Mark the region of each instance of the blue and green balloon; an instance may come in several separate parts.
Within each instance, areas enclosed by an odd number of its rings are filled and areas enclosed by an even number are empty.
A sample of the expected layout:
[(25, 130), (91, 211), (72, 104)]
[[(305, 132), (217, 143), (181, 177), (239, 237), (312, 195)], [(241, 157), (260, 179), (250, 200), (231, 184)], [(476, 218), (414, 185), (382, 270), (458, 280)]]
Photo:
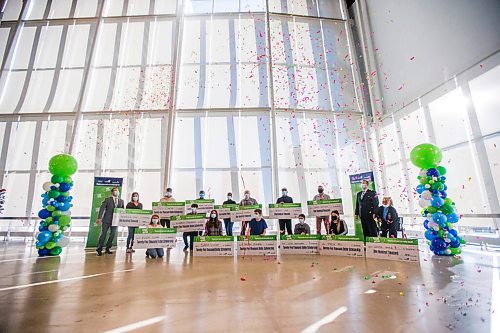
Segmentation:
[(442, 158), (442, 150), (433, 144), (424, 143), (414, 147), (410, 154), (410, 158), (413, 164), (421, 169), (418, 177), (419, 183), (415, 189), (419, 195), (419, 204), (422, 209), (422, 215), (425, 219), (423, 225), (426, 230), (424, 235), (428, 242), (431, 251), (437, 255), (457, 255), (461, 253), (461, 245), (465, 244), (465, 240), (458, 235), (458, 231), (455, 228), (455, 224), (459, 221), (460, 217), (456, 212), (455, 204), (452, 199), (448, 197), (447, 193), (446, 178), (446, 168), (440, 165)]
[(71, 177), (77, 171), (78, 165), (76, 160), (73, 156), (66, 154), (54, 155), (50, 160), (48, 169), (52, 175), (51, 180), (43, 184), (42, 207), (38, 214), (41, 220), (37, 237), (36, 246), (39, 256), (57, 256), (62, 252), (62, 248), (69, 244), (69, 238), (64, 236), (64, 232), (69, 228), (71, 220), (71, 214), (70, 209), (73, 205), (72, 203), (73, 198), (69, 192), (73, 186), (73, 181)]

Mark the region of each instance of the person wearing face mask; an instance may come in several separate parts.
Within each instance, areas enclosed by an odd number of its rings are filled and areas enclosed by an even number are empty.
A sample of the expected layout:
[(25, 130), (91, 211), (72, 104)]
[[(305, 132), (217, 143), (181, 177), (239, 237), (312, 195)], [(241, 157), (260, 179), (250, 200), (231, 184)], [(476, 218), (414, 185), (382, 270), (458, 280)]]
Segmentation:
[(113, 254), (110, 250), (112, 246), (115, 235), (118, 227), (116, 226), (112, 226), (113, 214), (114, 208), (124, 208), (124, 201), (119, 198), (119, 189), (115, 187), (111, 191), (111, 197), (106, 198), (101, 205), (96, 222), (97, 225), (101, 225), (101, 233), (98, 242), (98, 246), (96, 250), (98, 256), (101, 256), (104, 243), (108, 230), (110, 230), (108, 240), (106, 244), (105, 251), (106, 254)]
[[(317, 216), (316, 219), (316, 233), (321, 236), (321, 231), (322, 225), (321, 227), (321, 223), (322, 221), (325, 227), (325, 232), (328, 233), (329, 227), (329, 216)], [(324, 193), (324, 187), (321, 185), (319, 185), (317, 190), (318, 192), (319, 193), (314, 196), (313, 201), (323, 200), (327, 200), (330, 199), (330, 196)]]
[(347, 224), (344, 220), (340, 218), (340, 215), (338, 210), (333, 210), (331, 213), (331, 220), (329, 234), (338, 235), (346, 235), (348, 232)]
[(204, 200), (205, 198), (205, 192), (204, 190), (200, 190), (199, 192), (199, 196), (198, 200)]
[(219, 219), (218, 217), (218, 213), (216, 210), (212, 210), (210, 213), (209, 219), (207, 221), (205, 227), (205, 231), (204, 235), (207, 236), (223, 236), (223, 232), (222, 223)]
[[(175, 202), (175, 200), (172, 195), (172, 190), (171, 188), (167, 188), (165, 191), (165, 195), (160, 200), (160, 202)], [(163, 228), (164, 227), (170, 228), (170, 219), (160, 219), (160, 222)]]
[(377, 218), (381, 224), (381, 237), (387, 237), (389, 233), (389, 238), (397, 238), (397, 226), (399, 218), (396, 210), (393, 206), (391, 197), (384, 197), (382, 201), (382, 206), (378, 207), (376, 214)]
[(299, 217), (299, 223), (296, 224), (294, 228), (294, 234), (302, 234), (309, 235), (310, 233), (310, 229), (309, 225), (305, 222), (305, 215), (303, 214), (299, 214), (298, 219)]
[[(225, 218), (224, 220), (224, 224), (227, 237), (228, 236), (233, 236), (233, 228), (234, 222), (231, 221), (231, 218)], [(237, 203), (233, 200), (232, 199), (232, 194), (230, 191), (227, 195), (227, 200), (223, 202), (224, 205), (229, 204), (235, 204)]]
[(262, 210), (260, 209), (255, 209), (254, 212), (254, 217), (248, 224), (248, 228), (246, 228), (246, 234), (247, 236), (252, 235), (265, 235), (268, 227), (266, 222), (262, 217)]
[[(288, 234), (291, 235), (292, 233), (292, 220), (290, 219), (279, 219), (280, 234), (285, 234), (285, 227)], [(277, 204), (284, 203), (293, 203), (293, 201), (292, 197), (288, 196), (288, 193), (286, 188), (281, 188), (282, 193), (281, 197), (278, 198), (276, 202)]]
[[(187, 232), (183, 232), (183, 239), (185, 247), (184, 247), (183, 251), (187, 251), (189, 248), (192, 252), (193, 251), (194, 241), (194, 237), (199, 235), (199, 231), (191, 231)], [(191, 205), (190, 212), (186, 215), (192, 215), (197, 214), (197, 212), (198, 204), (194, 203)], [(188, 244), (188, 237), (190, 238), (190, 242)]]
[[(133, 192), (131, 197), (131, 201), (126, 205), (126, 209), (138, 209), (142, 210), (143, 209), (143, 205), (139, 201), (139, 196), (138, 192)], [(136, 227), (128, 227), (128, 233), (126, 245), (127, 247), (126, 253), (132, 253), (136, 251), (133, 248), (134, 235)]]
[(361, 221), (364, 237), (377, 237), (378, 232), (375, 220), (376, 216), (375, 213), (379, 205), (377, 194), (373, 191), (369, 189), (369, 180), (362, 180), (362, 191), (357, 193), (356, 202), (355, 213), (355, 217), (359, 217)]
[[(255, 199), (251, 197), (250, 192), (249, 190), (245, 190), (244, 194), (244, 198), (240, 201), (240, 206), (245, 206), (256, 205), (258, 204), (256, 200)], [(246, 233), (246, 227), (247, 223), (246, 221), (242, 221), (242, 224), (241, 235), (245, 235)]]
[[(146, 250), (146, 257), (149, 258), (156, 259), (157, 257), (161, 259), (164, 255), (164, 249), (162, 248), (150, 248)], [(151, 221), (148, 225), (147, 228), (161, 228), (160, 220), (159, 215), (155, 214), (151, 216)]]

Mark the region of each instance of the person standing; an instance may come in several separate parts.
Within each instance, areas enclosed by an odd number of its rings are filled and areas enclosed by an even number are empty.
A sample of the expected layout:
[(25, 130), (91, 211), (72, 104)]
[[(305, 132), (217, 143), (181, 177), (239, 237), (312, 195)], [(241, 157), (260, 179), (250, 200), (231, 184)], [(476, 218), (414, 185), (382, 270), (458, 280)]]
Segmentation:
[[(329, 228), (329, 216), (328, 215), (324, 216), (317, 216), (316, 219), (316, 233), (321, 236), (321, 222), (325, 223), (324, 224), (326, 233), (328, 234)], [(319, 185), (317, 190), (318, 192), (319, 193), (314, 196), (313, 201), (326, 200), (330, 199), (330, 196), (324, 193), (324, 187), (321, 185)]]
[[(127, 247), (126, 253), (132, 253), (136, 251), (133, 248), (133, 244), (134, 240), (135, 230), (138, 227), (128, 227), (128, 233), (126, 245)], [(133, 192), (131, 196), (131, 201), (126, 205), (126, 209), (137, 209), (141, 210), (143, 209), (143, 205), (139, 201), (139, 196), (138, 192)]]
[[(167, 188), (165, 192), (165, 196), (160, 199), (160, 202), (175, 202), (175, 200), (172, 195), (172, 193), (173, 193), (171, 188)], [(160, 219), (160, 224), (164, 227), (170, 228), (170, 219)]]
[[(290, 219), (280, 219), (278, 220), (279, 222), (280, 234), (285, 234), (285, 227), (288, 234), (290, 235), (294, 234), (292, 232), (292, 220)], [(276, 202), (277, 204), (284, 203), (293, 203), (293, 201), (292, 197), (288, 196), (288, 193), (286, 188), (282, 188), (282, 193), (281, 197), (278, 198)]]
[(105, 253), (108, 254), (112, 254), (111, 247), (117, 230), (117, 226), (112, 226), (113, 214), (113, 210), (116, 208), (124, 208), (124, 201), (119, 198), (119, 190), (116, 186), (111, 189), (111, 196), (105, 199), (101, 205), (96, 222), (97, 225), (101, 225), (101, 233), (98, 242), (98, 246), (96, 250), (98, 256), (102, 256), (102, 251), (108, 230), (110, 230), (108, 239), (106, 244)]
[(196, 200), (204, 200), (205, 198), (205, 192), (204, 190), (200, 190), (199, 193), (199, 198)]
[(399, 218), (397, 211), (393, 206), (391, 197), (384, 197), (382, 201), (382, 206), (378, 207), (377, 212), (376, 210), (376, 215), (378, 219), (381, 223), (381, 237), (387, 237), (389, 233), (389, 238), (397, 238), (397, 227)]
[[(233, 228), (234, 222), (231, 221), (231, 218), (225, 218), (224, 220), (224, 224), (227, 237), (228, 236), (233, 236)], [(227, 194), (227, 200), (223, 202), (223, 205), (232, 204), (236, 205), (237, 204), (232, 198), (232, 194), (233, 193), (229, 192)]]
[(363, 232), (364, 237), (377, 237), (377, 228), (375, 220), (376, 217), (375, 212), (379, 205), (377, 194), (373, 191), (369, 189), (369, 180), (362, 180), (362, 191), (358, 192), (356, 198), (355, 217), (359, 217), (361, 221)]
[[(240, 201), (240, 206), (245, 206), (256, 205), (258, 204), (256, 200), (257, 199), (252, 198), (250, 192), (250, 190), (245, 190), (244, 194), (244, 198)], [(246, 221), (242, 221), (242, 224), (241, 235), (245, 235), (246, 233), (246, 225), (247, 225)]]

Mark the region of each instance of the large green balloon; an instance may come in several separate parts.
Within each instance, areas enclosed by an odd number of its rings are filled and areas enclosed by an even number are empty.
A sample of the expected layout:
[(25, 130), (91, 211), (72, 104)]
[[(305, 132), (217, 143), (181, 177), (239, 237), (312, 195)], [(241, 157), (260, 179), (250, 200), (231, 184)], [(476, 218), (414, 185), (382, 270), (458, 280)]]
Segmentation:
[(60, 175), (56, 174), (51, 177), (51, 182), (55, 184), (58, 183), (62, 183), (64, 181), (64, 177)]
[(410, 155), (410, 159), (415, 166), (426, 169), (430, 168), (434, 168), (438, 166), (442, 159), (442, 153), (441, 149), (436, 146), (432, 144), (424, 143), (426, 144), (421, 144), (413, 148)]
[(73, 156), (66, 154), (60, 154), (52, 157), (49, 162), (49, 171), (55, 175), (59, 175), (64, 177), (73, 175), (77, 171), (78, 165), (77, 161)]

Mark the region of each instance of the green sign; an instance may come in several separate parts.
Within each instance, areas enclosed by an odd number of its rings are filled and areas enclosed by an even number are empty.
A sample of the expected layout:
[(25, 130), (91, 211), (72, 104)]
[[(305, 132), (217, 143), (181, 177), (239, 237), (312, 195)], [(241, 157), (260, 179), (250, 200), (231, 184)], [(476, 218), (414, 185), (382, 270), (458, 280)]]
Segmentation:
[(308, 206), (309, 205), (315, 205), (332, 204), (342, 204), (342, 200), (341, 198), (337, 198), (335, 199), (327, 199), (323, 200), (307, 201)]
[(299, 208), (301, 207), (301, 203), (280, 203), (276, 204), (269, 204), (269, 208)]
[[(86, 245), (86, 248), (97, 247), (101, 231), (101, 225), (95, 225), (95, 221), (97, 220), (99, 210), (101, 205), (106, 198), (111, 196), (111, 189), (114, 187), (118, 188), (121, 194), (123, 178), (95, 177), (94, 182), (92, 205), (90, 217), (89, 228)], [(117, 242), (116, 238), (118, 233), (116, 233), (113, 242), (113, 246), (116, 246)], [(104, 243), (106, 245), (106, 238)], [(107, 236), (108, 238), (109, 232)]]
[(234, 236), (196, 236), (194, 239), (195, 242), (233, 242), (234, 240)]
[(259, 204), (255, 205), (249, 205), (245, 206), (235, 205), (234, 207), (230, 207), (230, 210), (233, 211), (240, 211), (249, 210), (262, 209), (262, 204)]
[(338, 235), (322, 235), (322, 240), (327, 240), (346, 241), (359, 241), (363, 242), (363, 237), (361, 236), (356, 236)]
[(236, 236), (239, 238), (236, 240), (241, 241), (248, 241), (246, 240), (253, 241), (276, 241), (277, 239), (277, 235), (251, 235), (249, 236)]
[(199, 204), (213, 204), (215, 203), (215, 199), (197, 199), (193, 200), (188, 200), (184, 203), (187, 205), (190, 205), (194, 203)]
[(190, 214), (186, 215), (174, 216), (170, 217), (171, 221), (186, 221), (191, 220), (206, 219), (206, 215), (204, 214)]
[(366, 242), (369, 243), (377, 243), (392, 244), (409, 245), (413, 245), (418, 246), (418, 239), (408, 239), (394, 238), (374, 237), (366, 237)]
[(153, 214), (153, 211), (151, 210), (132, 209), (115, 208), (114, 211), (114, 213), (119, 213), (132, 214), (151, 215)]
[(296, 235), (282, 235), (280, 236), (280, 240), (321, 240), (323, 236), (319, 235), (306, 235), (298, 234)]
[(185, 206), (185, 202), (153, 202), (152, 205), (152, 207), (183, 207)]
[(239, 207), (239, 205), (237, 204), (225, 204), (221, 205), (214, 205), (214, 209), (221, 209), (226, 208)]
[(135, 234), (176, 234), (176, 229), (174, 228), (165, 228), (160, 227), (156, 228), (136, 228), (135, 230)]

